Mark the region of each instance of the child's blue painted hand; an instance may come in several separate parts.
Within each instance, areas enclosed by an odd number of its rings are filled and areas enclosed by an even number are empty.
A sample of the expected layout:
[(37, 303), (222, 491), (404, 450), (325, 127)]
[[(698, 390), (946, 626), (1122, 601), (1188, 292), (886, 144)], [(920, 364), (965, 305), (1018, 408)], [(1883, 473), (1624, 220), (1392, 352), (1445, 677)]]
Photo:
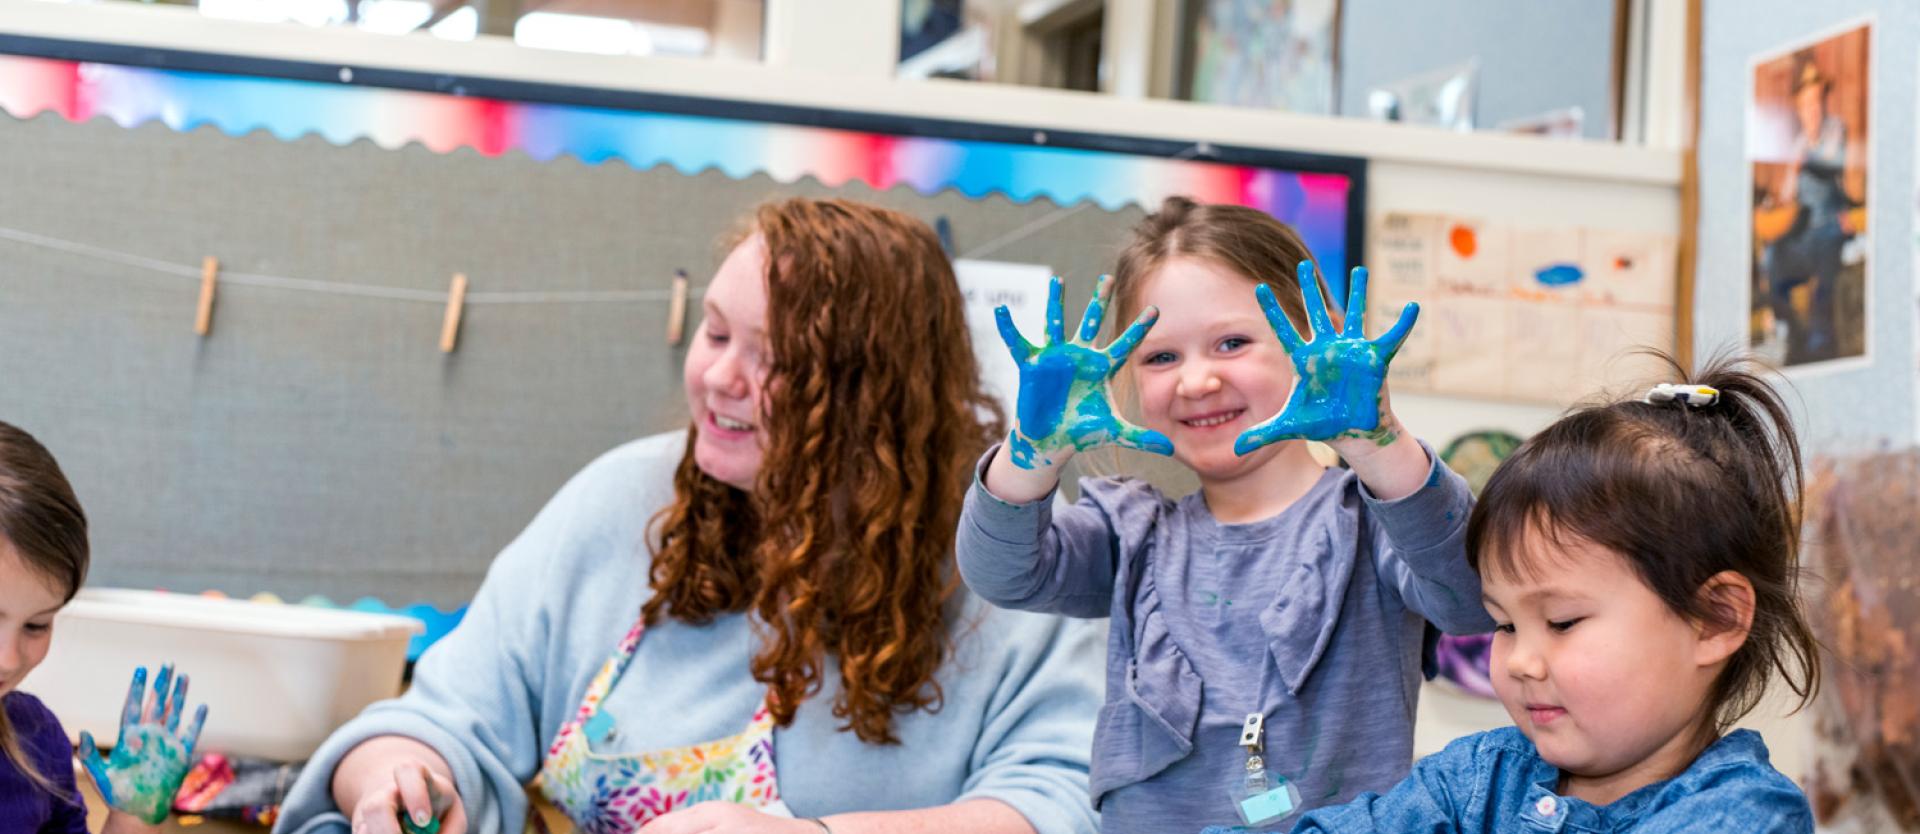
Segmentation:
[(1300, 263), (1298, 275), (1312, 332), (1310, 340), (1303, 342), (1267, 284), (1256, 287), (1257, 298), (1273, 330), (1291, 356), (1297, 376), (1288, 401), (1280, 413), (1240, 434), (1235, 443), (1236, 454), (1244, 455), (1272, 443), (1293, 439), (1326, 440), (1361, 438), (1383, 445), (1392, 441), (1392, 427), (1383, 420), (1382, 391), (1388, 365), (1412, 329), (1418, 314), (1418, 304), (1408, 303), (1395, 325), (1379, 339), (1368, 341), (1364, 335), (1367, 276), (1366, 267), (1354, 267), (1343, 330), (1335, 331), (1310, 261)]
[(1046, 343), (1036, 347), (1020, 334), (1004, 304), (995, 310), (999, 331), (1019, 367), (1020, 378), (1014, 427), (1008, 438), (1012, 460), (1020, 468), (1032, 470), (1062, 463), (1075, 451), (1113, 444), (1169, 456), (1173, 444), (1161, 433), (1130, 424), (1115, 414), (1107, 384), (1158, 317), (1158, 310), (1149, 307), (1103, 351), (1092, 346), (1100, 327), (1110, 289), (1110, 276), (1101, 276), (1074, 340), (1066, 338), (1062, 306), (1063, 279), (1056, 275), (1050, 284)]
[(163, 664), (155, 682), (151, 698), (141, 708), (146, 679), (146, 667), (136, 668), (123, 711), (118, 740), (108, 759), (103, 760), (90, 733), (83, 731), (79, 739), (81, 760), (108, 807), (156, 826), (168, 816), (174, 797), (192, 765), (194, 748), (206, 717), (207, 707), (200, 704), (191, 725), (183, 732), (179, 727), (189, 679), (183, 674), (173, 686), (173, 668)]

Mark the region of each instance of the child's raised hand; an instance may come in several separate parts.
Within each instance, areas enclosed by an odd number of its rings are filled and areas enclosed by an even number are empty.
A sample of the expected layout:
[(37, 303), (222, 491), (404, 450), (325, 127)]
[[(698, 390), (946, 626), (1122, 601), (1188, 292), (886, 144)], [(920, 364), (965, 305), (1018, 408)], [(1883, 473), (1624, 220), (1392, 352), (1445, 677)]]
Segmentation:
[(1055, 275), (1050, 283), (1046, 342), (1039, 347), (1028, 342), (1013, 324), (1009, 310), (1003, 305), (995, 310), (1001, 335), (1019, 366), (1020, 379), (1014, 428), (1009, 441), (1011, 458), (1017, 467), (1030, 470), (1062, 464), (1075, 451), (1111, 444), (1169, 455), (1173, 444), (1161, 433), (1127, 423), (1114, 413), (1107, 384), (1158, 317), (1158, 311), (1150, 307), (1104, 350), (1092, 347), (1104, 315), (1110, 282), (1109, 276), (1101, 276), (1075, 337), (1070, 341), (1065, 334), (1062, 305), (1063, 281)]
[(189, 680), (182, 674), (174, 684), (172, 665), (163, 665), (156, 679), (151, 697), (142, 706), (146, 677), (145, 666), (135, 669), (123, 712), (118, 740), (108, 759), (103, 760), (89, 732), (80, 733), (80, 753), (84, 765), (107, 806), (155, 826), (167, 818), (173, 799), (192, 764), (193, 752), (208, 710), (204, 704), (197, 708), (192, 724), (183, 731), (179, 727)]
[(1296, 380), (1282, 412), (1242, 433), (1235, 441), (1235, 454), (1244, 455), (1269, 444), (1290, 439), (1328, 440), (1362, 438), (1384, 446), (1393, 439), (1393, 429), (1385, 417), (1381, 394), (1389, 363), (1410, 332), (1418, 315), (1418, 304), (1408, 303), (1395, 325), (1379, 339), (1369, 341), (1364, 336), (1367, 275), (1366, 267), (1354, 267), (1343, 329), (1335, 331), (1310, 261), (1302, 261), (1297, 271), (1312, 332), (1307, 342), (1298, 334), (1267, 284), (1258, 285), (1255, 293), (1272, 328), (1290, 355), (1296, 371)]

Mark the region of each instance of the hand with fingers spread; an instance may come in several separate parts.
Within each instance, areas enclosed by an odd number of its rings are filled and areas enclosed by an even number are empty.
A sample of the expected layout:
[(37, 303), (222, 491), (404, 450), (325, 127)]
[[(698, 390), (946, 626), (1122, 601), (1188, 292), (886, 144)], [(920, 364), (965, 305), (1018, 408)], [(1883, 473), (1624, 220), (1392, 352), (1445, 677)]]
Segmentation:
[(1000, 333), (1019, 366), (1020, 378), (1015, 425), (1008, 439), (1012, 461), (1022, 469), (1032, 470), (1062, 465), (1074, 452), (1104, 445), (1118, 445), (1166, 455), (1172, 452), (1171, 442), (1161, 433), (1130, 424), (1115, 414), (1107, 384), (1156, 320), (1159, 313), (1150, 307), (1104, 350), (1092, 346), (1102, 322), (1111, 279), (1102, 275), (1074, 339), (1068, 340), (1064, 327), (1061, 277), (1055, 276), (1050, 283), (1046, 342), (1038, 346), (1029, 343), (1016, 328), (1005, 305), (995, 309)]
[(1243, 432), (1235, 441), (1235, 454), (1244, 455), (1272, 443), (1293, 439), (1323, 440), (1362, 439), (1384, 447), (1395, 438), (1394, 422), (1388, 416), (1382, 395), (1388, 365), (1410, 332), (1418, 315), (1418, 304), (1408, 303), (1393, 328), (1376, 340), (1367, 340), (1364, 334), (1367, 276), (1365, 266), (1353, 269), (1344, 326), (1336, 333), (1310, 261), (1301, 261), (1298, 271), (1311, 331), (1305, 341), (1283, 312), (1271, 289), (1263, 283), (1255, 291), (1268, 322), (1291, 357), (1296, 373), (1295, 383), (1280, 413)]
[(184, 674), (175, 681), (171, 664), (161, 666), (150, 697), (145, 699), (146, 667), (136, 668), (125, 703), (117, 741), (109, 757), (103, 760), (91, 734), (84, 731), (79, 736), (81, 760), (105, 802), (114, 811), (124, 813), (152, 826), (166, 819), (176, 793), (192, 765), (194, 749), (208, 710), (204, 704), (199, 706), (190, 725), (183, 732), (180, 723), (189, 681)]

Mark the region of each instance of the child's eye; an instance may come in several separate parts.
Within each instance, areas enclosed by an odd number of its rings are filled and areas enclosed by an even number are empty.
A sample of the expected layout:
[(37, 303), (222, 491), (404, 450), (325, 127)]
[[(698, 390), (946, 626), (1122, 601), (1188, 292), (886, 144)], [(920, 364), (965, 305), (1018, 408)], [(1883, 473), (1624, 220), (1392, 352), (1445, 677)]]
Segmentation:
[(707, 337), (710, 342), (714, 344), (725, 344), (728, 340), (728, 336), (723, 333), (719, 333), (709, 330), (707, 333)]
[(1164, 364), (1174, 361), (1176, 357), (1172, 352), (1164, 351), (1149, 354), (1142, 360), (1143, 364), (1149, 365)]
[(28, 623), (23, 626), (25, 631), (35, 634), (39, 634), (51, 631), (52, 623)]
[(1233, 336), (1222, 340), (1218, 348), (1223, 352), (1230, 352), (1250, 344), (1251, 340), (1243, 337)]
[(1569, 620), (1555, 621), (1549, 621), (1548, 626), (1556, 632), (1563, 633), (1569, 630), (1576, 624), (1585, 618), (1574, 618)]
[(1513, 623), (1496, 623), (1495, 632), (1511, 634), (1515, 631)]

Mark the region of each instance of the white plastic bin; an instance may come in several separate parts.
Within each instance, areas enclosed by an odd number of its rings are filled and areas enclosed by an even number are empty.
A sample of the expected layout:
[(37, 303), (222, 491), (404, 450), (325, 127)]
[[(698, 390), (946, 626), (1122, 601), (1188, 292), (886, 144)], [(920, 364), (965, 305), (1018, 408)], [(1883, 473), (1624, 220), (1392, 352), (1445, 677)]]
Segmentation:
[(45, 701), (75, 740), (81, 730), (89, 730), (101, 745), (113, 744), (130, 677), (136, 665), (149, 667), (149, 689), (161, 663), (170, 662), (189, 676), (188, 720), (195, 705), (205, 702), (210, 710), (198, 749), (287, 761), (305, 760), (335, 728), (373, 702), (398, 695), (410, 636), (425, 631), (422, 622), (400, 616), (123, 589), (83, 589), (57, 617), (52, 648), (44, 663), (21, 686)]

